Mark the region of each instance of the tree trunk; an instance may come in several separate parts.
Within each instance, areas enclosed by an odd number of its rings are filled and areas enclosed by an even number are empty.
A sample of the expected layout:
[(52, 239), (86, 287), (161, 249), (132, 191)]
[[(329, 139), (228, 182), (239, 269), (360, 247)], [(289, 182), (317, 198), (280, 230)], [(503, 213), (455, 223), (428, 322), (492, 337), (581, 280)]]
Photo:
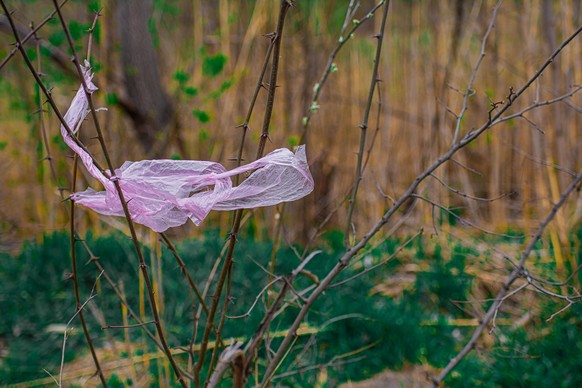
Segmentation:
[(159, 133), (164, 131), (171, 121), (173, 110), (171, 103), (161, 84), (156, 55), (152, 37), (147, 24), (153, 12), (153, 0), (123, 0), (116, 3), (116, 10), (121, 50), (121, 62), (124, 81), (124, 91), (128, 100), (132, 105), (131, 109), (127, 109), (133, 122), (133, 126), (138, 136), (138, 140), (146, 152), (151, 152)]

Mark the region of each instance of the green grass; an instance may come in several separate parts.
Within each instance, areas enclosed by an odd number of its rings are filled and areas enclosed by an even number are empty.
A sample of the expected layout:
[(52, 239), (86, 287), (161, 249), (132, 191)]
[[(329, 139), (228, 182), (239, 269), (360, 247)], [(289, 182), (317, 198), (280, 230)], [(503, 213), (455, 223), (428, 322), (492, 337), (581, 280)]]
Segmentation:
[[(286, 358), (280, 371), (325, 363), (336, 357), (356, 353), (341, 360), (363, 356), (359, 361), (329, 368), (329, 384), (367, 378), (386, 369), (397, 369), (406, 364), (427, 364), (442, 368), (469, 337), (473, 327), (454, 327), (447, 322), (457, 318), (471, 318), (450, 301), (467, 299), (476, 282), (474, 276), (466, 272), (467, 267), (483, 260), (473, 246), (451, 243), (446, 251), (429, 238), (421, 237), (384, 266), (340, 287), (328, 290), (314, 305), (306, 318), (305, 323), (322, 329), (315, 337), (302, 336)], [(0, 361), (0, 382), (13, 383), (45, 377), (43, 368), (53, 372), (58, 370), (63, 333), (47, 330), (51, 325), (65, 324), (74, 313), (75, 306), (71, 280), (65, 280), (70, 269), (69, 238), (65, 232), (45, 235), (40, 243), (28, 242), (19, 255), (0, 255), (0, 337), (8, 346), (8, 355)], [(578, 305), (547, 323), (542, 319), (558, 309), (556, 301), (538, 299), (533, 302), (542, 306), (540, 314), (524, 329), (512, 330), (508, 327), (498, 328), (499, 341), (487, 351), (471, 354), (447, 380), (447, 385), (528, 386), (582, 386), (582, 375), (577, 372), (582, 362), (582, 322)], [(273, 243), (254, 239), (251, 232), (237, 244), (232, 284), (233, 297), (229, 315), (244, 314), (268, 280), (268, 275), (257, 264), (267, 267)], [(170, 252), (163, 248), (161, 260), (163, 277), (164, 317), (170, 343), (174, 346), (188, 345), (192, 329), (192, 312), (186, 283)], [(138, 311), (139, 297), (137, 260), (127, 237), (120, 234), (97, 236), (89, 234), (86, 241), (112, 278), (123, 283), (129, 303)], [(225, 236), (214, 230), (207, 232), (204, 238), (181, 242), (178, 248), (195, 282), (202, 287), (224, 243)], [(306, 268), (320, 278), (336, 263), (341, 251), (343, 237), (340, 232), (327, 233), (321, 252)], [(247, 318), (226, 321), (223, 338), (250, 337), (261, 320), (266, 309), (262, 299)], [(109, 324), (122, 324), (120, 304), (107, 284), (101, 279), (94, 302)], [(402, 264), (415, 264), (420, 268), (412, 282), (405, 283), (396, 298), (372, 290), (395, 277)], [(342, 274), (341, 279), (349, 277), (394, 252), (405, 239), (388, 239), (368, 253), (368, 257)], [(99, 273), (79, 248), (79, 276), (83, 298), (87, 297)], [(86, 353), (85, 339), (79, 327), (67, 341), (66, 362)], [(287, 247), (278, 251), (276, 273), (285, 275), (297, 266), (298, 260), (292, 249)], [(291, 375), (279, 383), (297, 387), (314, 385), (318, 370)], [(299, 308), (292, 306), (272, 323), (271, 330), (276, 331), (289, 327)], [(108, 339), (91, 314), (87, 314), (89, 327), (98, 348)], [(296, 289), (302, 289), (314, 283), (309, 277), (299, 276), (295, 283)], [(107, 333), (121, 341), (121, 330)], [(133, 329), (132, 337), (141, 337), (141, 329)], [(149, 259), (150, 253), (146, 246), (143, 253)], [(272, 346), (276, 347), (279, 339), (275, 339)]]

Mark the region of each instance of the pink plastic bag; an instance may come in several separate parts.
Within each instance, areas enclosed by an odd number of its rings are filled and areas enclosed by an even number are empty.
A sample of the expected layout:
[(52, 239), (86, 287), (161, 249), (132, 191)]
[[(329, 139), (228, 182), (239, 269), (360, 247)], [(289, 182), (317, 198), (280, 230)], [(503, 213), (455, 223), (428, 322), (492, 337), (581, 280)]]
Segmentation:
[[(198, 226), (211, 210), (230, 210), (268, 206), (299, 199), (309, 194), (313, 189), (314, 183), (307, 164), (304, 146), (298, 147), (295, 154), (286, 149), (277, 149), (257, 161), (228, 171), (221, 164), (207, 161), (160, 160), (145, 160), (137, 162), (125, 162), (109, 179), (94, 165), (90, 155), (77, 145), (61, 125), (61, 133), (67, 145), (78, 155), (89, 172), (104, 185), (105, 191), (97, 192), (90, 188), (83, 192), (75, 193), (70, 197), (77, 202), (103, 215), (124, 216), (123, 209), (117, 192), (112, 180), (118, 178), (133, 221), (149, 227), (157, 232), (162, 232), (171, 227), (182, 225), (190, 219)], [(82, 87), (77, 93), (64, 117), (70, 127), (75, 133), (89, 112), (87, 99)], [(84, 75), (90, 93), (98, 89), (92, 82), (92, 76), (88, 62), (85, 62)], [(254, 170), (239, 186), (233, 187), (231, 177)]]

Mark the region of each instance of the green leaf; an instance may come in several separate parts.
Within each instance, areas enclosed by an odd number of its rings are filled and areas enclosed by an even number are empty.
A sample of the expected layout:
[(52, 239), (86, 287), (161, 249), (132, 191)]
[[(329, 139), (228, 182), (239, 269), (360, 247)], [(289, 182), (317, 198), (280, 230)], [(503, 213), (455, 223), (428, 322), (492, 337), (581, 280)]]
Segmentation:
[(291, 147), (295, 147), (299, 145), (300, 138), (298, 137), (300, 136), (292, 135), (287, 138), (288, 145)]
[(61, 30), (57, 30), (49, 36), (48, 40), (52, 45), (57, 47), (60, 46), (64, 42), (66, 38), (65, 33)]
[(227, 61), (227, 57), (224, 54), (220, 53), (216, 55), (204, 58), (202, 66), (203, 75), (212, 77), (216, 76), (222, 72)]
[(198, 90), (198, 89), (192, 86), (186, 86), (181, 89), (187, 96), (193, 97), (197, 95), (199, 91)]
[(227, 90), (234, 84), (234, 81), (231, 79), (225, 81), (220, 85), (218, 89), (213, 91), (209, 94), (210, 98), (215, 99), (217, 99)]
[(173, 79), (177, 81), (178, 83), (182, 84), (186, 82), (190, 79), (190, 75), (187, 73), (181, 70), (176, 70), (173, 75)]
[(69, 24), (68, 26), (71, 36), (73, 40), (77, 40), (81, 38), (85, 29), (82, 24), (74, 20), (72, 20)]
[(210, 116), (206, 111), (200, 110), (196, 110), (196, 109), (191, 113), (202, 123), (206, 123), (210, 121)]
[(210, 136), (208, 131), (205, 129), (200, 129), (199, 134), (199, 142), (201, 143), (209, 139)]
[(115, 93), (107, 93), (105, 96), (105, 101), (107, 105), (115, 105), (117, 104), (119, 100), (117, 94)]
[(176, 153), (173, 153), (170, 157), (170, 159), (175, 160), (180, 160), (182, 159), (180, 155)]
[(2, 150), (6, 149), (8, 143), (6, 142), (8, 141), (0, 141), (0, 151), (4, 151)]

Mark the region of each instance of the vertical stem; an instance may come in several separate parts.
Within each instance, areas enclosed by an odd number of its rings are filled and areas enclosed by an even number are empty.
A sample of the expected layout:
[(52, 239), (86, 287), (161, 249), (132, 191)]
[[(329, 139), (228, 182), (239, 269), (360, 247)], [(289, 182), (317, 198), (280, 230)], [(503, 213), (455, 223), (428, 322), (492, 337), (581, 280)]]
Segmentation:
[(348, 213), (345, 232), (345, 245), (348, 250), (351, 245), (350, 240), (350, 231), (352, 227), (352, 219), (358, 191), (359, 185), (362, 179), (362, 165), (364, 156), (367, 130), (370, 113), (375, 89), (376, 85), (379, 80), (378, 73), (379, 64), (381, 57), (381, 52), (387, 17), (389, 9), (390, 1), (387, 0), (384, 6), (380, 32), (375, 37), (378, 41), (374, 64), (373, 72), (369, 90), (367, 103), (364, 112), (363, 120), (360, 126), (361, 131), (359, 148), (354, 183), (352, 193), (349, 202)]
[[(210, 311), (200, 347), (199, 358), (195, 368), (195, 375), (196, 385), (199, 386), (200, 382), (200, 372), (203, 367), (211, 328), (213, 324), (222, 291), (228, 274), (231, 269), (234, 250), (237, 240), (238, 232), (239, 234), (243, 210), (236, 210), (234, 216), (233, 225), (230, 234), (227, 252), (225, 259), (213, 298), (213, 302), (211, 306)], [(278, 70), (279, 68), (279, 60), (284, 23), (286, 14), (288, 9), (291, 5), (288, 0), (281, 0), (279, 16), (276, 31), (272, 37), (273, 51), (273, 55), (267, 101), (262, 130), (257, 153), (257, 159), (263, 156), (266, 141), (269, 136), (269, 127), (273, 109)]]
[[(78, 283), (77, 266), (75, 244), (77, 239), (75, 231), (75, 203), (72, 199), (70, 202), (70, 234), (71, 256), (71, 263), (72, 267), (71, 280), (72, 278), (76, 304), (76, 308), (89, 349), (96, 368), (96, 374), (98, 375), (102, 385), (107, 388), (107, 383), (99, 362), (92, 340), (87, 327), (83, 312)], [(75, 155), (74, 160), (73, 175), (71, 187), (71, 192), (75, 191), (78, 162), (77, 156)]]
[(274, 107), (274, 103), (280, 56), (283, 28), (286, 14), (291, 4), (288, 0), (281, 0), (280, 12), (276, 31), (273, 37), (274, 46), (270, 77), (269, 86), (269, 90), (261, 135), (257, 152), (256, 159), (262, 158), (266, 142), (269, 137), (269, 130), (272, 113)]

